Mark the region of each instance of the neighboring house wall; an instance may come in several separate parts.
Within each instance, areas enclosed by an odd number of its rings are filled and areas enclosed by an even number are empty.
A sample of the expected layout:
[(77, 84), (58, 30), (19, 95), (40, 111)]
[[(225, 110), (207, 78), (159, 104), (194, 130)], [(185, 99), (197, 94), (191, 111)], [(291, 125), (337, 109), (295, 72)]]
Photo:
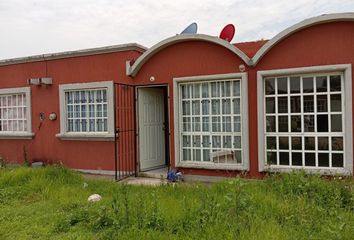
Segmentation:
[[(85, 169), (114, 170), (114, 142), (110, 141), (90, 141), (62, 140), (56, 136), (60, 131), (59, 84), (84, 83), (104, 81), (111, 81), (123, 83), (132, 84), (132, 80), (125, 75), (125, 61), (128, 59), (133, 59), (141, 54), (135, 51), (127, 51), (125, 52), (109, 53), (87, 56), (76, 57), (52, 60), (0, 66), (0, 88), (27, 87), (27, 79), (49, 76), (53, 78), (53, 85), (49, 86), (31, 86), (32, 122), (33, 139), (0, 139), (0, 153), (7, 161), (18, 163), (23, 163), (24, 159), (24, 148), (26, 149), (28, 161), (39, 160), (53, 162), (61, 162), (70, 168), (81, 169)], [(57, 113), (57, 120), (52, 122), (48, 118), (49, 114), (53, 112)], [(45, 119), (41, 124), (40, 117), (41, 112), (45, 113)]]

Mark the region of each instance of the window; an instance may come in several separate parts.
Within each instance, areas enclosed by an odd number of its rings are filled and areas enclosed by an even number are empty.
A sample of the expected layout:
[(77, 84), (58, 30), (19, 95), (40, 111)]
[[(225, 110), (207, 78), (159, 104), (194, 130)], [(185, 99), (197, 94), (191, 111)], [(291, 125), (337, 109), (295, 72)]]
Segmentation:
[(0, 89), (0, 138), (30, 138), (34, 135), (31, 132), (31, 125), (30, 90), (29, 86), (24, 88)]
[(65, 99), (67, 116), (66, 127), (67, 132), (108, 132), (108, 117), (107, 108), (108, 104), (107, 97), (107, 89), (103, 88), (102, 89), (76, 90), (70, 90), (65, 92)]
[(351, 137), (351, 133), (345, 131), (346, 125), (346, 115), (351, 113), (345, 111), (345, 104), (346, 94), (352, 94), (346, 92), (346, 87), (345, 74), (342, 72), (325, 72), (321, 71), (321, 73), (311, 73), (282, 75), (269, 73), (261, 77), (263, 89), (262, 91), (263, 105), (261, 109), (263, 113), (262, 117), (264, 125), (261, 128), (261, 136), (264, 136), (264, 148), (260, 151), (264, 152), (264, 165), (271, 169), (292, 168), (316, 169), (329, 170), (343, 170), (351, 168), (351, 164), (346, 162), (346, 153), (352, 151), (347, 146), (346, 141)]
[(60, 93), (61, 99), (60, 103), (61, 111), (61, 133), (58, 137), (75, 139), (76, 138), (81, 139), (90, 138), (99, 139), (97, 138), (108, 139), (113, 138), (113, 82), (100, 82), (98, 83), (72, 84), (62, 85), (60, 87)]
[[(243, 110), (248, 107), (242, 96), (245, 88), (241, 85), (245, 84), (240, 75), (236, 77), (217, 80), (210, 80), (199, 77), (191, 79), (191, 81), (182, 81), (178, 84), (179, 100), (178, 114), (179, 118), (179, 139), (180, 152), (179, 159), (180, 165), (198, 165), (206, 167), (213, 165), (220, 168), (245, 168), (248, 159), (246, 151), (249, 150), (243, 147), (248, 144), (245, 135), (245, 119), (247, 111)], [(216, 75), (214, 79), (218, 79)]]

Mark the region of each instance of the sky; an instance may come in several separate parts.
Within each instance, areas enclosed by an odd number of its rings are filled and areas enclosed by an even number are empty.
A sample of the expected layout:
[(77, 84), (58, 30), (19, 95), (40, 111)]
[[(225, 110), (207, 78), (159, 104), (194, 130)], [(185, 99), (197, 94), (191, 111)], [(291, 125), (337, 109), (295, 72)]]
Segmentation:
[(223, 27), (231, 22), (237, 28), (233, 42), (252, 41), (262, 39), (270, 39), (283, 30), (307, 18), (329, 13), (348, 12), (354, 12), (354, 0), (234, 0), (178, 0), (172, 1), (162, 0), (11, 0), (0, 0), (0, 59), (4, 59), (41, 54), (75, 50), (129, 43), (138, 43), (146, 47), (150, 47), (166, 38), (176, 35), (193, 22), (198, 23), (198, 33), (218, 36)]

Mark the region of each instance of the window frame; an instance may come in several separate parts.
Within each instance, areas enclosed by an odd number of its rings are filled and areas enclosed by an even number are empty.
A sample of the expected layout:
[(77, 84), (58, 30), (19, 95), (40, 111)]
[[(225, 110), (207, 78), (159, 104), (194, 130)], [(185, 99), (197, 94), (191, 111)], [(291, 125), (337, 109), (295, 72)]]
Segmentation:
[[(76, 140), (99, 141), (114, 141), (114, 85), (114, 81), (103, 81), (101, 82), (80, 83), (70, 84), (63, 84), (59, 85), (59, 94), (60, 116), (60, 132), (56, 136), (63, 140)], [(67, 132), (67, 113), (66, 106), (65, 93), (69, 91), (79, 91), (90, 90), (101, 89), (103, 88), (107, 89), (107, 132)]]
[[(193, 168), (209, 169), (232, 170), (249, 170), (249, 140), (248, 133), (249, 135), (248, 120), (248, 77), (247, 73), (233, 73), (229, 74), (205, 75), (173, 78), (173, 85), (174, 107), (174, 130), (175, 152), (175, 159), (176, 167)], [(197, 82), (203, 83), (205, 80), (206, 82), (215, 81), (236, 80), (238, 78), (241, 82), (240, 96), (241, 98), (241, 107), (242, 111), (240, 115), (241, 115), (241, 138), (242, 164), (230, 164), (210, 162), (203, 162), (181, 161), (181, 151), (182, 137), (179, 123), (181, 118), (180, 113), (181, 106), (180, 91), (180, 83)]]
[(0, 131), (0, 139), (32, 139), (34, 135), (32, 131), (32, 123), (31, 118), (32, 114), (31, 101), (31, 88), (29, 87), (20, 87), (18, 88), (8, 88), (0, 89), (0, 95), (8, 95), (21, 94), (25, 94), (26, 102), (26, 113), (27, 131), (11, 131), (13, 132), (8, 131), (4, 132)]
[[(307, 172), (312, 173), (318, 173), (326, 175), (338, 174), (351, 175), (353, 167), (352, 124), (352, 75), (351, 64), (340, 64), (336, 65), (329, 65), (294, 68), (257, 71), (257, 94), (258, 116), (258, 164), (260, 172), (268, 171), (273, 172), (289, 172), (298, 169), (303, 169)], [(265, 78), (270, 77), (275, 77), (297, 75), (306, 75), (311, 74), (315, 75), (324, 74), (329, 75), (336, 72), (340, 72), (343, 78), (343, 89), (341, 94), (345, 96), (342, 99), (342, 107), (343, 105), (342, 114), (345, 125), (343, 125), (344, 139), (344, 157), (343, 161), (344, 167), (342, 168), (331, 167), (289, 166), (274, 166), (267, 165), (266, 154), (265, 114), (265, 98), (266, 96), (264, 90), (265, 82)], [(315, 137), (321, 137), (321, 134), (314, 134)], [(301, 92), (300, 96), (305, 96)], [(332, 133), (329, 133), (330, 138)], [(287, 116), (291, 115), (289, 112)], [(288, 137), (291, 136), (289, 133)]]

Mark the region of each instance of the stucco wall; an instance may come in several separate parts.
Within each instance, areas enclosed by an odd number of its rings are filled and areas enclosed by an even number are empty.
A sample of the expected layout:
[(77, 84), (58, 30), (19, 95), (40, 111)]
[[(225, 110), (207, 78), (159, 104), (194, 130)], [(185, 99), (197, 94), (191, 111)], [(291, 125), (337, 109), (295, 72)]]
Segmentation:
[[(299, 31), (282, 40), (267, 52), (254, 67), (250, 67), (231, 51), (219, 45), (210, 42), (194, 41), (178, 43), (164, 48), (149, 59), (142, 67), (134, 78), (126, 77), (125, 60), (137, 59), (139, 52), (123, 52), (71, 58), (41, 62), (4, 66), (0, 66), (0, 88), (19, 87), (26, 86), (26, 79), (33, 77), (42, 77), (46, 75), (53, 77), (54, 85), (47, 87), (40, 87), (32, 86), (32, 126), (35, 137), (31, 140), (0, 140), (0, 154), (7, 159), (19, 163), (23, 161), (23, 146), (27, 149), (29, 159), (41, 159), (56, 162), (62, 162), (71, 168), (114, 170), (114, 146), (112, 142), (64, 141), (57, 138), (55, 134), (59, 133), (59, 120), (52, 122), (46, 119), (39, 130), (39, 113), (44, 112), (47, 117), (50, 112), (59, 113), (59, 103), (58, 84), (82, 82), (88, 82), (112, 80), (123, 83), (138, 85), (167, 84), (169, 89), (170, 139), (170, 148), (171, 166), (175, 165), (174, 121), (173, 106), (173, 78), (191, 76), (231, 73), (239, 73), (239, 65), (244, 63), (248, 77), (249, 149), (250, 167), (249, 176), (254, 177), (262, 176), (258, 170), (258, 152), (257, 103), (257, 71), (264, 70), (301, 67), (336, 64), (354, 64), (354, 22), (339, 21), (312, 26)], [(240, 172), (231, 171), (191, 169), (183, 169), (184, 173), (228, 176), (237, 174)], [(152, 75), (156, 78), (153, 83), (149, 80)]]
[[(0, 66), (0, 88), (7, 88), (27, 86), (27, 79), (47, 76), (53, 78), (53, 85), (49, 86), (31, 86), (32, 116), (32, 130), (35, 134), (34, 138), (30, 140), (8, 140), (0, 139), (0, 153), (7, 161), (15, 163), (22, 163), (24, 160), (24, 148), (26, 149), (29, 161), (38, 160), (53, 162), (60, 162), (72, 168), (83, 169), (91, 169), (114, 170), (114, 142), (88, 141), (65, 141), (54, 136), (60, 132), (59, 91), (58, 84), (92, 82), (114, 80), (112, 81), (132, 84), (131, 78), (127, 77), (125, 73), (125, 60), (136, 58), (140, 53), (132, 51), (128, 52), (120, 52), (78, 57), (37, 62), (3, 66)], [(53, 122), (49, 121), (48, 116), (51, 112), (55, 112), (58, 116), (57, 120)], [(41, 124), (39, 117), (40, 112), (45, 112), (46, 119)]]

